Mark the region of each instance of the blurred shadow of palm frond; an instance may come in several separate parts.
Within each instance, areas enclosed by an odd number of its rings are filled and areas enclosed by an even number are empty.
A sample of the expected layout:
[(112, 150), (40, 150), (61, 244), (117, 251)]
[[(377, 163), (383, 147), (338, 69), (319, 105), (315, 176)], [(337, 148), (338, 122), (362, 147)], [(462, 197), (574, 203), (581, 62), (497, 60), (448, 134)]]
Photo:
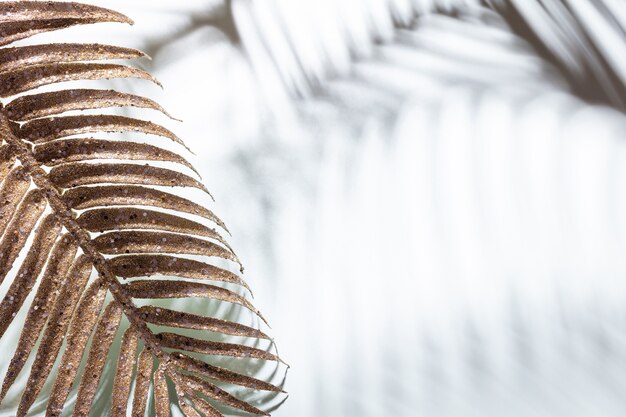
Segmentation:
[[(283, 189), (278, 195), (270, 235), (275, 249), (278, 311), (298, 311), (278, 320), (295, 368), (290, 383), (292, 398), (285, 409), (302, 416), (546, 416), (623, 415), (626, 403), (619, 390), (626, 377), (623, 330), (624, 222), (624, 89), (625, 6), (615, 1), (571, 1), (311, 2), (241, 2), (233, 4), (242, 40), (272, 112), (271, 130), (280, 132), (285, 160), (305, 161), (297, 152), (306, 152), (314, 167), (300, 193), (291, 176), (303, 173), (286, 170)], [(297, 113), (296, 127), (285, 115)]]

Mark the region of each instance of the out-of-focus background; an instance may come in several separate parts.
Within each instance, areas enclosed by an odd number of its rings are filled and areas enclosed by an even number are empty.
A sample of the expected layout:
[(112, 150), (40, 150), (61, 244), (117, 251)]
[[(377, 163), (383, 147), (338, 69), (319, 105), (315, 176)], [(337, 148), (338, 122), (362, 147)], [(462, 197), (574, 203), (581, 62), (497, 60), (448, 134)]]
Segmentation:
[(185, 122), (168, 124), (197, 153), (193, 161), (218, 202), (215, 209), (232, 231), (231, 243), (246, 266), (245, 277), (255, 292), (255, 303), (271, 322), (280, 353), (292, 365), (286, 387), (291, 396), (274, 417), (542, 417), (623, 416), (626, 412), (626, 136), (625, 102), (626, 4), (619, 0), (218, 0), (100, 0), (97, 4), (121, 11), (136, 21), (134, 28), (108, 24), (70, 30), (76, 40), (95, 40), (143, 49), (153, 58), (136, 64), (151, 71), (164, 84), (164, 91), (148, 86), (143, 91)]

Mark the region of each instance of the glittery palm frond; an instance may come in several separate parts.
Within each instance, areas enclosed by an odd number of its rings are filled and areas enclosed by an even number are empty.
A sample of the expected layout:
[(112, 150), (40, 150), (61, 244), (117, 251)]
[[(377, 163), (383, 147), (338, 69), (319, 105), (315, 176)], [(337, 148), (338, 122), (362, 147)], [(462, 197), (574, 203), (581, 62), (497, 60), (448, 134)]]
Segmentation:
[[(46, 399), (46, 415), (59, 416), (71, 406), (70, 393), (78, 384), (72, 415), (88, 416), (103, 377), (108, 356), (116, 358), (110, 416), (144, 416), (149, 407), (159, 416), (167, 416), (174, 405), (187, 416), (223, 416), (223, 406), (249, 413), (267, 415), (258, 405), (234, 395), (234, 386), (279, 393), (282, 389), (253, 375), (260, 362), (281, 365), (270, 338), (255, 323), (248, 325), (213, 314), (203, 316), (161, 306), (159, 299), (207, 299), (218, 305), (236, 306), (265, 321), (246, 297), (250, 290), (239, 275), (240, 262), (222, 236), (225, 226), (205, 205), (168, 191), (172, 188), (195, 189), (208, 194), (189, 162), (178, 153), (158, 144), (108, 137), (111, 132), (142, 133), (174, 142), (182, 150), (182, 142), (172, 131), (152, 122), (115, 114), (93, 114), (100, 109), (135, 107), (167, 113), (151, 99), (112, 90), (51, 88), (67, 81), (138, 78), (158, 83), (148, 72), (122, 64), (99, 61), (141, 58), (142, 51), (100, 44), (47, 44), (12, 46), (14, 42), (42, 33), (78, 25), (105, 22), (133, 23), (125, 16), (96, 6), (59, 2), (12, 1), (0, 3), (0, 114), (0, 279), (13, 278), (0, 305), (0, 334), (4, 334), (21, 311), (26, 311), (20, 337), (2, 384), (0, 399), (16, 387), (19, 375), (29, 373), (15, 415), (27, 416), (47, 382), (53, 385)], [(253, 364), (238, 372), (215, 364), (215, 357)], [(120, 339), (118, 352), (113, 352), (114, 341)], [(107, 138), (84, 137), (98, 133)], [(221, 336), (209, 340), (207, 333)]]

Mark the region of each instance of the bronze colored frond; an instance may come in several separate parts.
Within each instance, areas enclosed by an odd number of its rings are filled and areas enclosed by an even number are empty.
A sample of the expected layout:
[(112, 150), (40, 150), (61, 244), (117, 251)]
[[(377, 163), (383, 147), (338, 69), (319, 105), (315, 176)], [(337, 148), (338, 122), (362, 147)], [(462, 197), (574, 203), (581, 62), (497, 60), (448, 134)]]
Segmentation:
[[(169, 416), (174, 404), (187, 416), (222, 416), (221, 407), (266, 416), (259, 406), (228, 392), (236, 387), (280, 393), (282, 389), (263, 379), (210, 362), (217, 357), (281, 363), (266, 332), (247, 324), (212, 314), (201, 315), (164, 307), (158, 300), (196, 298), (243, 310), (265, 322), (259, 311), (240, 292), (249, 293), (249, 288), (236, 271), (241, 267), (239, 260), (218, 230), (227, 231), (223, 223), (206, 207), (162, 188), (187, 187), (209, 193), (201, 182), (183, 170), (196, 171), (182, 155), (153, 143), (79, 136), (112, 132), (145, 133), (185, 145), (173, 132), (151, 121), (110, 114), (64, 114), (70, 112), (125, 107), (155, 110), (169, 116), (167, 112), (151, 99), (117, 91), (73, 88), (42, 92), (33, 90), (70, 81), (118, 78), (142, 78), (159, 84), (149, 73), (129, 66), (92, 61), (142, 58), (143, 52), (109, 45), (72, 43), (0, 47), (0, 129), (0, 281), (13, 277), (0, 306), (0, 335), (4, 335), (19, 311), (26, 311), (22, 332), (2, 383), (0, 399), (4, 399), (21, 374), (29, 373), (15, 415), (26, 416), (48, 381), (53, 385), (47, 400), (46, 416), (60, 416), (73, 389), (78, 390), (72, 415), (89, 416), (103, 378), (107, 357), (116, 357), (110, 412), (111, 416), (143, 416), (150, 408), (159, 416)], [(0, 46), (41, 33), (78, 25), (105, 22), (133, 23), (125, 16), (103, 8), (67, 2), (9, 1), (0, 3)], [(207, 339), (207, 331), (220, 336), (216, 341)], [(213, 265), (197, 257), (217, 260)], [(120, 337), (118, 353), (112, 348)]]

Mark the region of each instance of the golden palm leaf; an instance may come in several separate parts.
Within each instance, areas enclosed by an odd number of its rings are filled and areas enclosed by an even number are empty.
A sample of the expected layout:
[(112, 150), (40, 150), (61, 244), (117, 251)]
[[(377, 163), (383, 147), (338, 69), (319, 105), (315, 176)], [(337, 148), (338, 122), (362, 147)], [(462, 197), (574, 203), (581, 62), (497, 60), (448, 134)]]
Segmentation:
[[(34, 360), (15, 415), (25, 417), (49, 380), (53, 381), (45, 415), (58, 417), (65, 410), (74, 382), (79, 384), (72, 415), (89, 415), (115, 338), (123, 333), (114, 376), (110, 415), (143, 416), (151, 403), (157, 416), (168, 416), (173, 403), (187, 416), (222, 416), (222, 405), (252, 414), (268, 415), (258, 407), (230, 393), (236, 386), (279, 393), (282, 388), (243, 372), (236, 372), (209, 362), (215, 357), (229, 357), (242, 361), (280, 363), (269, 336), (257, 328), (213, 315), (203, 316), (161, 307), (157, 300), (198, 298), (241, 307), (264, 320), (246, 297), (232, 288), (250, 291), (238, 273), (230, 271), (241, 267), (238, 259), (217, 229), (227, 230), (222, 222), (205, 206), (168, 191), (164, 187), (184, 187), (209, 192), (190, 172), (194, 169), (184, 157), (159, 145), (111, 138), (99, 139), (79, 135), (109, 132), (139, 132), (184, 144), (172, 131), (149, 121), (113, 114), (64, 114), (71, 111), (134, 106), (167, 113), (151, 99), (116, 91), (92, 89), (50, 89), (52, 85), (69, 81), (120, 78), (139, 78), (159, 83), (145, 71), (122, 64), (95, 62), (143, 57), (140, 51), (101, 44), (55, 44), (5, 46), (39, 33), (99, 22), (132, 23), (126, 16), (95, 6), (64, 2), (13, 1), (0, 3), (0, 56), (0, 97), (5, 100), (0, 111), (0, 280), (14, 276), (0, 305), (0, 334), (4, 334), (23, 307), (28, 309), (18, 344), (2, 383), (0, 399), (4, 399), (34, 354)], [(206, 332), (239, 338), (234, 343), (205, 339)], [(45, 85), (49, 90), (23, 95)], [(214, 263), (207, 263), (198, 257), (210, 257)], [(130, 325), (122, 331), (124, 316)], [(136, 300), (151, 300), (140, 306)]]

